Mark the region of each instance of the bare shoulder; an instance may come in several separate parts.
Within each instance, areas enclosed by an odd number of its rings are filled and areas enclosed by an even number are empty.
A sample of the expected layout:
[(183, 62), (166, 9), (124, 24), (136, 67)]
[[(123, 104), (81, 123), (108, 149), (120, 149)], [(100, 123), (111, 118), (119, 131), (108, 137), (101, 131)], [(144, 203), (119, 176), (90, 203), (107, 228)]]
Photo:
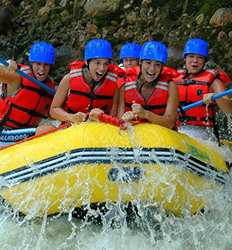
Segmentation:
[(69, 87), (70, 75), (68, 74), (66, 74), (62, 79), (60, 82), (59, 86), (65, 86)]
[(64, 76), (61, 81), (66, 80), (68, 80), (69, 82), (70, 78), (70, 73), (69, 73), (65, 75)]
[(213, 92), (220, 92), (225, 90), (225, 86), (223, 82), (219, 79), (215, 79), (211, 85), (210, 87), (210, 91)]

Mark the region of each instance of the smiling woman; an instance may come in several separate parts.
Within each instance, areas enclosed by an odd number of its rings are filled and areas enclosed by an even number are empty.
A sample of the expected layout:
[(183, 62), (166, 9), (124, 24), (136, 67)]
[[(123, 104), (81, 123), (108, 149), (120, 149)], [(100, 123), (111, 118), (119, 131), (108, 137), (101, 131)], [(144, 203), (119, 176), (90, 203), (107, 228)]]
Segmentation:
[(112, 57), (112, 50), (111, 45), (107, 40), (101, 39), (93, 39), (86, 44), (84, 54), (84, 61), (74, 61), (69, 66), (70, 72), (66, 75), (62, 79), (52, 103), (50, 113), (53, 118), (63, 122), (74, 123), (80, 123), (86, 120), (88, 114), (91, 120), (98, 120), (98, 116), (103, 113), (106, 113), (115, 116), (117, 112), (118, 92), (117, 83), (118, 77), (124, 75), (124, 70), (115, 65), (110, 64)]
[(18, 89), (17, 93), (13, 96), (8, 96), (4, 97), (0, 100), (1, 104), (0, 109), (0, 127), (6, 129), (15, 129), (33, 127), (37, 127), (42, 118), (47, 117), (52, 98), (52, 95), (47, 92), (28, 77), (23, 77), (15, 72), (20, 70), (24, 74), (29, 76), (33, 79), (40, 81), (47, 86), (51, 90), (55, 88), (55, 83), (50, 79), (48, 75), (51, 67), (54, 63), (55, 57), (55, 52), (54, 48), (51, 44), (44, 42), (35, 42), (30, 49), (29, 61), (32, 66), (24, 65), (18, 65), (14, 62), (15, 66), (13, 69), (2, 66), (0, 69), (0, 80), (6, 84), (14, 86), (15, 89)]
[(140, 52), (140, 66), (130, 68), (127, 70), (127, 74), (124, 86), (120, 89), (119, 110), (119, 115), (124, 121), (145, 120), (152, 123), (161, 125), (170, 128), (174, 128), (177, 113), (178, 99), (177, 87), (176, 86), (172, 79), (178, 75), (177, 71), (171, 68), (165, 66), (167, 59), (167, 48), (163, 43), (155, 41), (149, 41), (144, 44)]

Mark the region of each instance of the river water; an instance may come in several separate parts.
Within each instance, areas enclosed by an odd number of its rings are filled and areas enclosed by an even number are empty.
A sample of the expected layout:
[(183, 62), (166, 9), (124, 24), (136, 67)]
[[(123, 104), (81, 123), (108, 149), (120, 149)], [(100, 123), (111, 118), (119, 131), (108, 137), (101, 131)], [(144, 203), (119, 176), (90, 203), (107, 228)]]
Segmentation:
[[(19, 215), (8, 207), (3, 202), (0, 206), (0, 250), (17, 250), (21, 249), (36, 250), (51, 250), (55, 249), (60, 250), (66, 249), (71, 250), (98, 250), (141, 249), (145, 250), (154, 249), (159, 249), (163, 250), (172, 249), (188, 249), (192, 250), (199, 249), (223, 249), (227, 250), (232, 249), (232, 182), (229, 178), (227, 182), (221, 189), (216, 192), (212, 192), (209, 196), (208, 206), (205, 213), (193, 216), (187, 215), (183, 218), (177, 218), (171, 215), (167, 216), (163, 211), (156, 209), (150, 210), (144, 207), (139, 211), (141, 218), (137, 220), (128, 222), (125, 220), (121, 220), (121, 224), (112, 224), (110, 220), (104, 220), (102, 224), (78, 219), (72, 216), (72, 213), (50, 217), (44, 216), (44, 218), (31, 220), (25, 217)], [(223, 149), (226, 158), (231, 159), (230, 151)]]
[(16, 216), (8, 209), (2, 205), (2, 209), (0, 219), (0, 237), (1, 245), (0, 249), (8, 250), (17, 249), (60, 249), (81, 249), (85, 250), (90, 249), (97, 249), (101, 250), (110, 249), (165, 249), (224, 249), (228, 250), (232, 248), (232, 183), (228, 183), (225, 187), (213, 196), (209, 210), (204, 214), (193, 216), (187, 216), (184, 218), (166, 217), (162, 214), (156, 214), (156, 218), (160, 223), (159, 231), (151, 226), (150, 228), (129, 227), (126, 223), (119, 227), (112, 228), (108, 225), (98, 225), (95, 223), (88, 223), (72, 217), (69, 215), (65, 215), (27, 221), (25, 218)]

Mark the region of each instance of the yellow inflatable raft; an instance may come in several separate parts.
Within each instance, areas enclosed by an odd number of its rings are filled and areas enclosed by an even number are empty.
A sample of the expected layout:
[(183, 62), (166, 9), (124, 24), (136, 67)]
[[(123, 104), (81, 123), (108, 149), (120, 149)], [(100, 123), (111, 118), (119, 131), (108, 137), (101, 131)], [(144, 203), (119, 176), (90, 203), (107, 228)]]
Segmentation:
[(127, 131), (120, 131), (118, 127), (101, 123), (86, 123), (79, 125), (74, 125), (68, 128), (59, 130), (0, 150), (0, 195), (14, 208), (31, 216), (43, 216), (44, 213), (51, 214), (67, 212), (74, 208), (93, 203), (110, 202), (139, 202), (148, 204), (152, 206), (158, 205), (163, 207), (167, 211), (179, 216), (187, 211), (194, 215), (207, 204), (207, 191), (221, 187), (225, 182), (228, 169), (221, 155), (213, 149), (198, 142), (191, 138), (160, 126), (149, 124), (140, 124)]

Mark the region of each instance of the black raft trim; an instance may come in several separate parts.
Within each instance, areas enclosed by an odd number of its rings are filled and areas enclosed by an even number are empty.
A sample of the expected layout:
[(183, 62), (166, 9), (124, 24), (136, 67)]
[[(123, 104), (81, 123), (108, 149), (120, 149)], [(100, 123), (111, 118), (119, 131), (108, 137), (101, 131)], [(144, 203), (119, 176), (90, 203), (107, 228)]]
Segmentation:
[(77, 165), (90, 164), (109, 164), (114, 162), (124, 164), (138, 164), (161, 163), (165, 168), (168, 165), (174, 164), (183, 169), (190, 171), (199, 176), (202, 176), (215, 181), (221, 184), (225, 184), (226, 173), (218, 170), (211, 165), (202, 161), (199, 159), (190, 155), (174, 149), (162, 148), (140, 148), (136, 149), (130, 148), (83, 148), (79, 149), (76, 149), (56, 155), (52, 157), (33, 163), (30, 166), (26, 165), (14, 170), (0, 174), (0, 177), (8, 184), (4, 187), (13, 186), (23, 182), (29, 181), (33, 179), (48, 175), (49, 174), (58, 172), (64, 169), (73, 167)]

